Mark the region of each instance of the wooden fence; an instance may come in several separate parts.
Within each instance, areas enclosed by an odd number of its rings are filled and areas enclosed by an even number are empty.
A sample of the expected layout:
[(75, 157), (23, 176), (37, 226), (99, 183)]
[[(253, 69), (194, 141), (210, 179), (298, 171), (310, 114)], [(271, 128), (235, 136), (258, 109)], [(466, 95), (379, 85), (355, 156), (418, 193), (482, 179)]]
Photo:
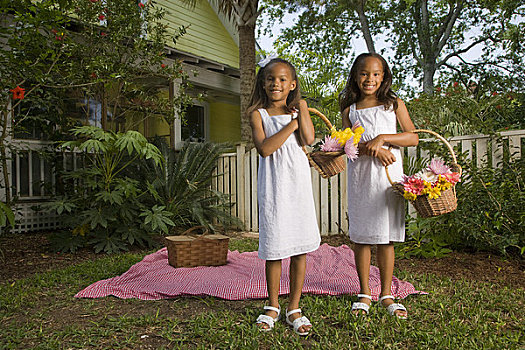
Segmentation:
[[(255, 149), (246, 150), (244, 144), (237, 145), (236, 152), (225, 154), (220, 158), (213, 187), (220, 191), (231, 195), (231, 213), (240, 219), (245, 225), (244, 230), (258, 232), (257, 199), (257, 175), (258, 155)], [(501, 137), (496, 138), (485, 135), (471, 135), (454, 137), (448, 140), (453, 147), (456, 154), (465, 153), (467, 159), (474, 162), (478, 166), (489, 165), (493, 167), (501, 166), (504, 157), (513, 158), (521, 158), (525, 148), (525, 130), (516, 130), (499, 133)], [(328, 179), (324, 179), (311, 167), (312, 183), (318, 224), (322, 235), (333, 234), (347, 231), (348, 224), (347, 217), (346, 171)], [(429, 158), (429, 152), (419, 146), (402, 149), (407, 158)], [(420, 144), (432, 140), (422, 138), (426, 135), (422, 134)]]
[[(82, 155), (75, 153), (62, 153), (58, 164), (53, 164), (41, 155), (41, 148), (52, 147), (51, 143), (24, 140), (15, 142), (16, 150), (9, 161), (10, 172), (9, 176), (11, 187), (18, 200), (16, 211), (18, 222), (14, 232), (24, 232), (34, 230), (51, 229), (59, 226), (60, 220), (56, 214), (38, 210), (39, 204), (52, 198), (55, 186), (54, 166), (59, 166), (64, 169), (71, 170), (83, 165)], [(219, 159), (215, 180), (211, 187), (231, 196), (231, 213), (243, 222), (247, 231), (258, 232), (257, 179), (258, 154), (255, 149), (248, 150), (241, 144), (236, 147), (236, 152), (224, 154)], [(478, 166), (484, 165), (499, 166), (505, 157), (521, 158), (525, 149), (525, 130), (501, 132), (499, 138), (492, 138), (486, 135), (476, 135), (453, 137), (449, 141), (457, 153), (463, 153)], [(346, 171), (329, 179), (322, 179), (315, 170), (311, 168), (312, 183), (318, 224), (323, 235), (347, 231), (347, 223)], [(420, 147), (411, 147), (403, 149), (408, 158), (428, 157), (428, 152)], [(5, 194), (0, 187), (0, 200), (4, 199)]]

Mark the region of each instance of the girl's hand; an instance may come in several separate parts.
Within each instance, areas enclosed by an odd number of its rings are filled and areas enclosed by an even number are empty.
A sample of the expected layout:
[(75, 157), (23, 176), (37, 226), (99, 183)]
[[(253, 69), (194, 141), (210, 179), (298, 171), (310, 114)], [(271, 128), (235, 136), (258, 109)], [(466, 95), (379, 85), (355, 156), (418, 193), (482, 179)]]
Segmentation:
[(290, 123), (293, 127), (293, 130), (296, 131), (299, 129), (299, 123), (298, 118), (292, 118), (292, 121), (291, 119)]
[(386, 149), (382, 148), (381, 148), (378, 153), (376, 157), (381, 161), (382, 165), (386, 167), (392, 164), (396, 161), (396, 159), (392, 152)]
[(379, 157), (378, 153), (382, 150), (383, 150), (382, 146), (383, 146), (385, 142), (384, 137), (381, 133), (373, 139), (367, 142), (367, 146), (368, 154), (371, 156), (375, 157)]

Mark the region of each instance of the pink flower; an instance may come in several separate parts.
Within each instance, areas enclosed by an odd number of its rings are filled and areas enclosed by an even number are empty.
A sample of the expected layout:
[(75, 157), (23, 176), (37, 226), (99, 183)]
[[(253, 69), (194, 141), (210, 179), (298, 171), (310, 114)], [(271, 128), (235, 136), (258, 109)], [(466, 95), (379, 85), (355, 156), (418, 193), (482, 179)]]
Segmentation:
[(438, 158), (433, 158), (431, 161), (429, 167), (428, 165), (428, 170), (433, 172), (433, 173), (437, 175), (450, 173), (450, 169), (451, 168), (446, 165), (445, 165), (444, 161)]
[(448, 173), (444, 175), (447, 181), (451, 183), (451, 184), (455, 184), (460, 181), (460, 177), (461, 177), (459, 173), (455, 172), (451, 173)]
[(358, 151), (357, 144), (356, 146), (353, 142), (353, 137), (351, 137), (346, 143), (344, 148), (345, 152), (345, 153), (350, 161), (353, 161), (357, 159), (358, 157)]
[(330, 136), (325, 136), (325, 138), (321, 146), (320, 147), (321, 150), (326, 152), (333, 151), (340, 151), (342, 147), (341, 147), (336, 139)]
[(418, 178), (412, 177), (406, 177), (403, 186), (404, 184), (404, 190), (408, 192), (412, 193), (416, 195), (420, 195), (425, 187), (424, 180)]

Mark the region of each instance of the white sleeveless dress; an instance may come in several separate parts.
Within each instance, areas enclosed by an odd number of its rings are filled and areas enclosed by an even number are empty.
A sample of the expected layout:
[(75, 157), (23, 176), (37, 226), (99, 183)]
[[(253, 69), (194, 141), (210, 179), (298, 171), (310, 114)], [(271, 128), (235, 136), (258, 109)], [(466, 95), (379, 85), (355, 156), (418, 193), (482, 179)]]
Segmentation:
[[(386, 175), (384, 167), (378, 159), (374, 157), (363, 155), (353, 162), (349, 162), (347, 174), (348, 188), (348, 199), (349, 237), (354, 243), (369, 244), (387, 244), (391, 242), (402, 242), (405, 238), (405, 206), (404, 199), (393, 191)], [(358, 119), (365, 130), (360, 141), (369, 141), (381, 134), (396, 134), (397, 118), (393, 109), (385, 110), (384, 106), (379, 106), (357, 110), (355, 104), (350, 106), (349, 117), (352, 126)], [(401, 180), (403, 172), (401, 149), (393, 147), (392, 151), (397, 161), (388, 167), (389, 173), (393, 182)]]
[[(259, 157), (257, 192), (259, 211), (259, 246), (258, 257), (265, 260), (277, 260), (314, 251), (320, 246), (320, 235), (316, 217), (309, 162), (293, 132), (278, 150), (266, 158)], [(290, 114), (285, 115), (269, 116), (265, 109), (259, 109), (266, 138), (274, 135), (290, 122), (292, 117)]]

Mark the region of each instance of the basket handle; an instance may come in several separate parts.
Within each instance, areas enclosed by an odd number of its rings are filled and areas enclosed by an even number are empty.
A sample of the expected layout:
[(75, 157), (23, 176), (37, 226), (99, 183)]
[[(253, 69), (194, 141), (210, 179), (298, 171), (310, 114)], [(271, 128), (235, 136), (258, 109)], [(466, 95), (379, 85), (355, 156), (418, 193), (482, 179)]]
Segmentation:
[(333, 126), (327, 117), (322, 113), (316, 109), (314, 108), (310, 108), (309, 106), (308, 111), (313, 114), (314, 114), (320, 118), (326, 125), (330, 131), (331, 133)]
[[(312, 114), (314, 114), (320, 118), (326, 125), (330, 131), (331, 133), (333, 126), (327, 117), (322, 113), (316, 109), (314, 108), (308, 107), (308, 111)], [(303, 145), (302, 144), (302, 149), (307, 156), (308, 154), (308, 152), (305, 146)]]
[[(457, 163), (457, 159), (453, 149), (449, 142), (443, 137), (437, 133), (433, 131), (425, 129), (416, 129), (409, 132), (418, 133), (428, 133), (433, 135), (445, 144), (447, 148), (453, 159), (453, 164), (457, 165), (460, 175), (462, 172), (462, 168)], [(394, 184), (389, 174), (388, 170), (388, 166), (385, 166), (385, 171), (389, 182), (392, 186)], [(392, 147), (391, 145), (388, 150), (390, 151)]]
[(181, 236), (190, 234), (191, 233), (194, 231), (201, 230), (203, 231), (201, 235), (201, 236), (206, 235), (209, 231), (207, 227), (203, 226), (195, 226), (188, 229), (180, 234)]

